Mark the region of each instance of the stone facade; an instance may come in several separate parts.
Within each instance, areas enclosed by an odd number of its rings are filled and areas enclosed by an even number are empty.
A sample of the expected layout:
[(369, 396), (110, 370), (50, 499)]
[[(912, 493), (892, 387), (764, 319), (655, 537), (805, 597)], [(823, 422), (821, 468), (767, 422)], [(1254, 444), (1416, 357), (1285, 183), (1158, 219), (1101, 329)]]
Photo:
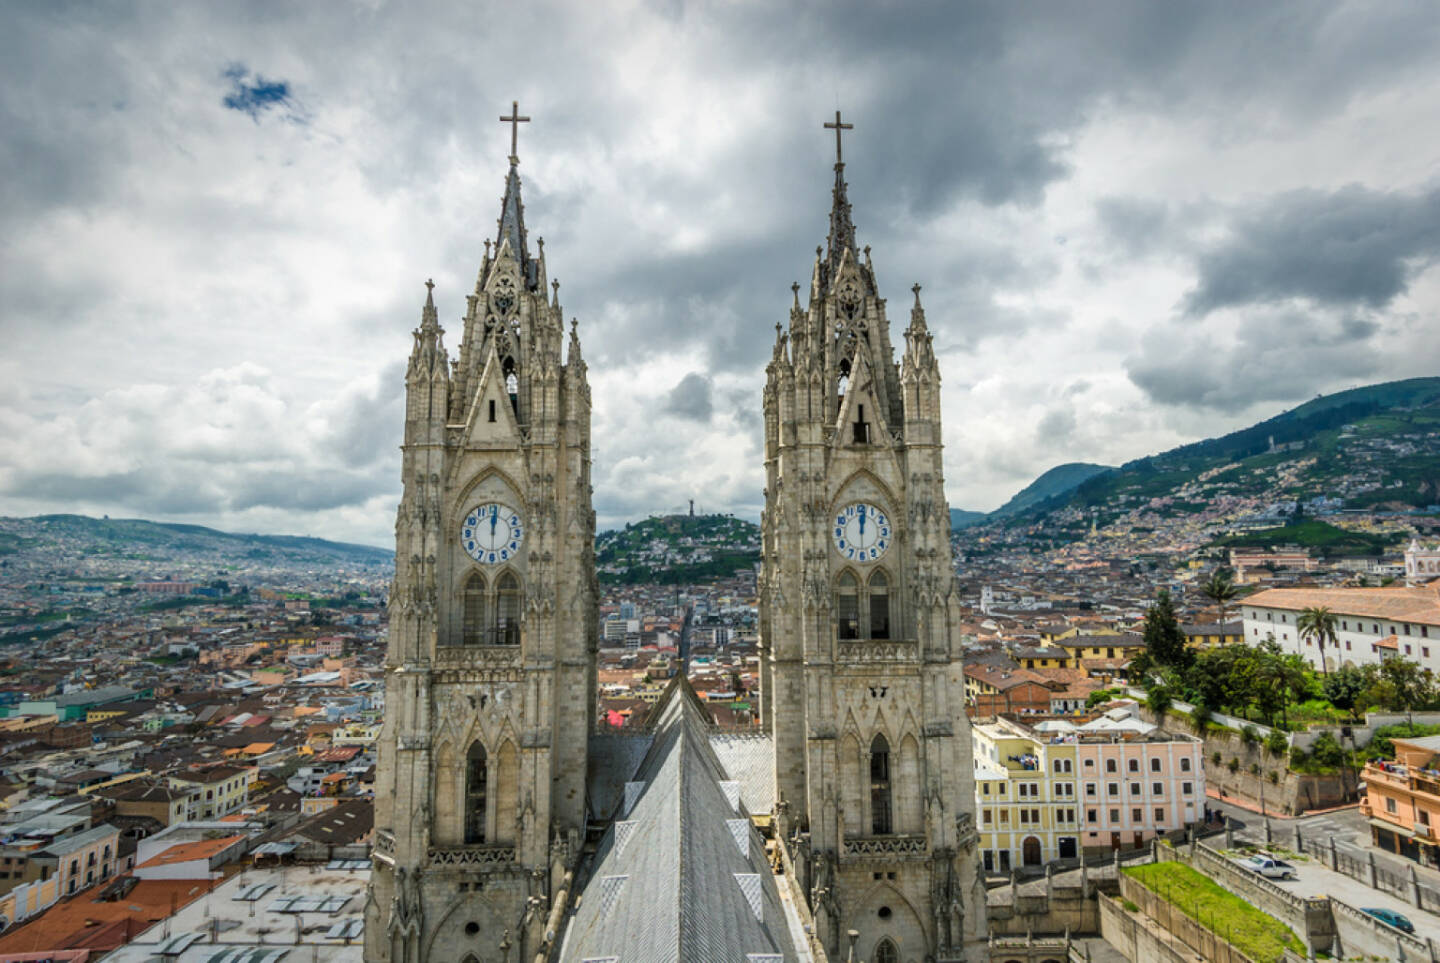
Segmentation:
[(380, 740), (376, 787), (375, 869), (366, 908), (366, 960), (395, 962), (530, 959), (540, 950), (556, 892), (578, 858), (585, 828), (585, 775), (596, 688), (597, 607), (590, 480), (590, 390), (573, 322), (567, 348), (557, 283), (548, 279), (542, 239), (535, 255), (527, 244), (516, 157), (511, 157), (497, 241), (489, 243), (467, 306), (458, 357), (448, 357), (432, 292), (427, 295), (407, 370), (402, 499), (396, 519), (396, 575), (390, 598), (390, 635), (386, 671), (387, 712)]
[(970, 730), (965, 711), (959, 608), (949, 546), (949, 515), (943, 487), (940, 375), (917, 286), (900, 364), (895, 363), (886, 311), (868, 248), (857, 250), (842, 162), (837, 161), (828, 249), (818, 249), (805, 305), (796, 284), (788, 329), (778, 326), (764, 393), (766, 490), (760, 593), (763, 716), (774, 743), (780, 831), (793, 840), (820, 936), (832, 960), (845, 958), (853, 928), (856, 958), (887, 961), (978, 960), (985, 958), (985, 897), (977, 862)]

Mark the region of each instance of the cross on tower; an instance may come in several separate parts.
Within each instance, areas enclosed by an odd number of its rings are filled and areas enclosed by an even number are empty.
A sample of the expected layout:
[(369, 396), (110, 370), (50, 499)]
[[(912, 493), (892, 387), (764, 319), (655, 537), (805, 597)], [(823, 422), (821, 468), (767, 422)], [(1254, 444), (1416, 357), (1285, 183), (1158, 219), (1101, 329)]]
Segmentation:
[(518, 133), (518, 123), (531, 121), (531, 117), (518, 115), (518, 101), (512, 101), (512, 113), (508, 117), (503, 115), (498, 119), (502, 122), (509, 122), (512, 127), (512, 140), (510, 158), (512, 164), (518, 163), (517, 149)]
[(832, 123), (828, 122), (823, 125), (825, 129), (834, 129), (836, 134), (837, 164), (838, 165), (843, 163), (842, 150), (842, 131), (853, 129), (854, 125), (849, 123), (843, 123), (841, 119), (841, 112), (837, 109), (835, 115), (835, 121)]

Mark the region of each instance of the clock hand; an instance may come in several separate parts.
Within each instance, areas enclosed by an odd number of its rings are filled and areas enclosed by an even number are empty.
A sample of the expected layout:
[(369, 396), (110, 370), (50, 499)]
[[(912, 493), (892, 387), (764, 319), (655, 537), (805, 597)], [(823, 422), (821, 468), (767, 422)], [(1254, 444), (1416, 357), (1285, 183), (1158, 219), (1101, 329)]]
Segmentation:
[(864, 536), (866, 515), (862, 512), (859, 516), (859, 529), (862, 541)]
[(498, 509), (492, 507), (490, 519), (491, 525), (491, 537), (493, 542), (496, 529)]

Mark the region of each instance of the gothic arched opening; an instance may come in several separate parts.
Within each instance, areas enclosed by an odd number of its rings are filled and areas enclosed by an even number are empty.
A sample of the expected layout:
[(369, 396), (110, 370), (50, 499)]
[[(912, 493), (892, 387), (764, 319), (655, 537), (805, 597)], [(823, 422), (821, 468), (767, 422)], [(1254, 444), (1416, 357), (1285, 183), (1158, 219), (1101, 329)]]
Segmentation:
[(891, 796), (891, 776), (890, 753), (888, 742), (882, 734), (877, 734), (872, 741), (870, 755), (871, 813), (872, 832), (875, 835), (887, 835), (893, 831)]
[(847, 571), (841, 573), (836, 583), (836, 600), (837, 638), (844, 640), (860, 639), (859, 582), (853, 573)]
[(483, 645), (486, 626), (486, 586), (484, 577), (476, 571), (467, 579), (463, 592), (462, 645)]
[(519, 645), (521, 601), (520, 583), (513, 573), (506, 571), (497, 582), (495, 644)]
[(483, 745), (477, 740), (470, 748), (467, 754), (467, 764), (465, 806), (465, 840), (467, 844), (483, 843), (486, 839), (486, 821), (488, 788), (488, 758)]
[(884, 570), (876, 570), (869, 579), (868, 590), (870, 639), (890, 639), (890, 624), (888, 579)]
[(899, 963), (900, 959), (898, 948), (889, 938), (882, 938), (876, 946), (874, 953), (874, 963)]

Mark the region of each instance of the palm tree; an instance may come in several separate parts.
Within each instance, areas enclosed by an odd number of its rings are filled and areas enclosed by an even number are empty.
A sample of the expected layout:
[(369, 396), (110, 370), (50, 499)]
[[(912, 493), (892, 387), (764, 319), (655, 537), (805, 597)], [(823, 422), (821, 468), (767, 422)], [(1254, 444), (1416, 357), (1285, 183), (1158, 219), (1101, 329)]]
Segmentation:
[(1216, 569), (1200, 586), (1200, 592), (1217, 605), (1219, 613), (1220, 636), (1223, 644), (1224, 636), (1225, 614), (1228, 603), (1238, 596), (1239, 588), (1234, 582), (1234, 574), (1232, 570), (1223, 566)]
[(1316, 642), (1319, 652), (1319, 661), (1321, 674), (1326, 675), (1325, 656), (1325, 643), (1328, 641), (1338, 646), (1338, 639), (1336, 629), (1338, 620), (1335, 614), (1325, 607), (1312, 607), (1304, 609), (1297, 618), (1296, 626), (1298, 634), (1303, 638), (1310, 638)]

